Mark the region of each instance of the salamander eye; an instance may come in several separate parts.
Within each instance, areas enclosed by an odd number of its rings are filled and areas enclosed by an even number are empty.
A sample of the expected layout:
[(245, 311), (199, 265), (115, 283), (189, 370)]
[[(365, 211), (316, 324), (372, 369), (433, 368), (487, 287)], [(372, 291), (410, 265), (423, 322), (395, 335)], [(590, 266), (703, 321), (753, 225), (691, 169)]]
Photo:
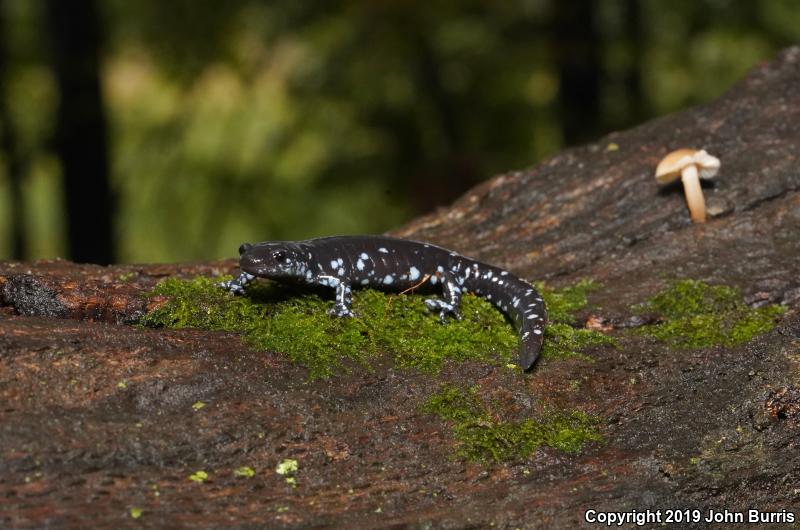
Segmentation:
[(284, 261), (286, 257), (286, 252), (283, 250), (274, 250), (272, 254), (272, 258), (276, 261)]

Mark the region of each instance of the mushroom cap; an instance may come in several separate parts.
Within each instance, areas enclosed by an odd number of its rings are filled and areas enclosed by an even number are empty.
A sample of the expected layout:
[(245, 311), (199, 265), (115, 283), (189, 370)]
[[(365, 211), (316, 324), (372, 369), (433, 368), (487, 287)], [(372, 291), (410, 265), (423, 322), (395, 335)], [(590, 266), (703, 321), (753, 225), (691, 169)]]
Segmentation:
[(686, 148), (676, 150), (668, 154), (661, 160), (656, 169), (656, 180), (662, 184), (670, 183), (679, 178), (684, 168), (690, 165), (695, 165), (701, 179), (711, 179), (716, 175), (720, 166), (720, 160), (709, 154), (704, 150), (698, 150)]

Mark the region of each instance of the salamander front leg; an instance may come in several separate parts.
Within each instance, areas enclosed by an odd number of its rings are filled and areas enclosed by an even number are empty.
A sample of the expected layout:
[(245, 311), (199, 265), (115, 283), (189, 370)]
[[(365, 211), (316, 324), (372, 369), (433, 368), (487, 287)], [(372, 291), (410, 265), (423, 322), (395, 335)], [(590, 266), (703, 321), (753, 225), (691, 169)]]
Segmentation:
[(461, 290), (453, 281), (446, 280), (443, 284), (443, 299), (430, 298), (425, 300), (425, 304), (429, 310), (439, 313), (440, 321), (444, 323), (448, 314), (452, 315), (460, 321), (462, 317), (460, 313)]
[(329, 312), (329, 314), (341, 317), (354, 317), (356, 316), (352, 309), (352, 290), (350, 285), (344, 282), (340, 282), (335, 286), (336, 290), (336, 301), (333, 307)]
[(245, 287), (250, 283), (255, 280), (255, 276), (242, 271), (236, 279), (218, 283), (217, 285), (236, 295), (243, 295), (245, 292)]

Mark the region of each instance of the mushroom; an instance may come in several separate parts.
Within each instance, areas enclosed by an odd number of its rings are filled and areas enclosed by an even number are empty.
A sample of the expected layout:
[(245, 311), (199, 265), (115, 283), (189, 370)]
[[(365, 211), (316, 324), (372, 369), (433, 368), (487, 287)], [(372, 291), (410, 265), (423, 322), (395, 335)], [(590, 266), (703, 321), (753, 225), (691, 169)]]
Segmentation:
[(704, 198), (699, 179), (712, 179), (716, 174), (720, 166), (720, 160), (703, 150), (687, 149), (678, 149), (665, 156), (657, 166), (655, 178), (661, 184), (667, 184), (676, 180), (680, 174), (691, 217), (693, 222), (702, 223), (706, 221), (706, 211)]

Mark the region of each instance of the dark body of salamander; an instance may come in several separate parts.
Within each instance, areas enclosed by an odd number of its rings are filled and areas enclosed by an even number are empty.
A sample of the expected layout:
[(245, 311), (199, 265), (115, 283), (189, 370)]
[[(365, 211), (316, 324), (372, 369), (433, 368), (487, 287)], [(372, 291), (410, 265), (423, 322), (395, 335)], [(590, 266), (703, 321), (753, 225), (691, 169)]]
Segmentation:
[(339, 316), (354, 316), (351, 307), (351, 289), (367, 287), (400, 292), (426, 283), (442, 289), (443, 299), (427, 299), (425, 304), (444, 321), (448, 313), (460, 319), (459, 309), (462, 293), (470, 292), (488, 300), (508, 315), (516, 324), (521, 340), (519, 363), (523, 369), (530, 369), (539, 355), (543, 341), (546, 313), (542, 297), (531, 284), (502, 269), (471, 259), (432, 244), (382, 236), (336, 236), (293, 242), (276, 241), (242, 245), (239, 250), (241, 274), (237, 279), (220, 284), (232, 293), (242, 294), (246, 285), (258, 277), (284, 282), (326, 286), (335, 289), (337, 299), (330, 313)]

